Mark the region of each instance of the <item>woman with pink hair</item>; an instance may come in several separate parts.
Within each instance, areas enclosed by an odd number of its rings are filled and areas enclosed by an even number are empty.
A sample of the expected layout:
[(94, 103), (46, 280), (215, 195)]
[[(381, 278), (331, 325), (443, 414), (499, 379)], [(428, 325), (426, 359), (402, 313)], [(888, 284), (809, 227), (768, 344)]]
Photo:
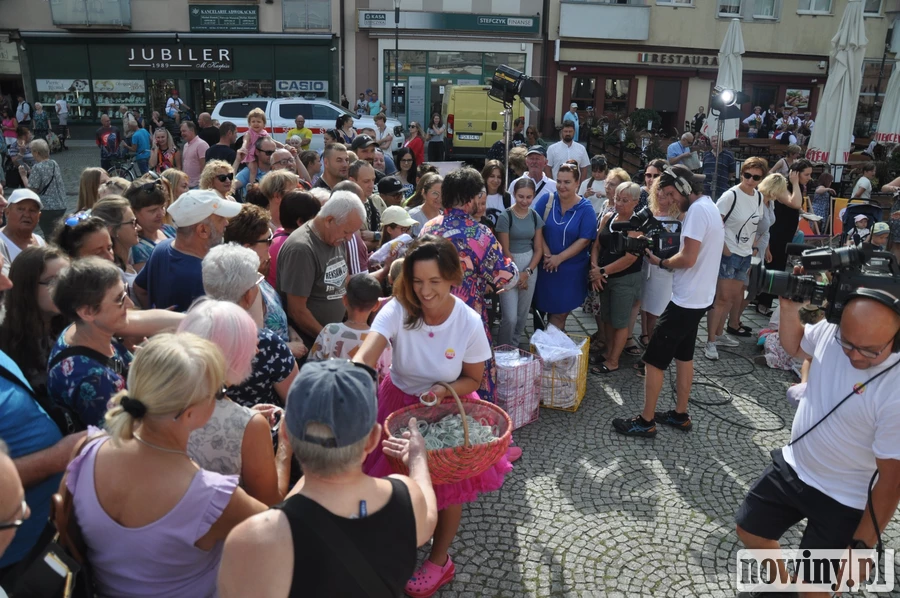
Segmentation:
[[(192, 432), (188, 444), (188, 454), (203, 469), (227, 475), (239, 475), (241, 485), (249, 495), (270, 506), (282, 502), (289, 488), (289, 479), (292, 453), (290, 446), (280, 434), (277, 455), (273, 450), (270, 423), (266, 416), (280, 410), (273, 406), (261, 405), (253, 409), (242, 406), (227, 397), (227, 388), (218, 395), (214, 412), (205, 426)], [(250, 376), (257, 349), (257, 327), (250, 315), (238, 305), (229, 302), (203, 298), (194, 303), (179, 327), (179, 332), (190, 332), (215, 344), (222, 352), (226, 366), (226, 384), (230, 387), (241, 383)]]

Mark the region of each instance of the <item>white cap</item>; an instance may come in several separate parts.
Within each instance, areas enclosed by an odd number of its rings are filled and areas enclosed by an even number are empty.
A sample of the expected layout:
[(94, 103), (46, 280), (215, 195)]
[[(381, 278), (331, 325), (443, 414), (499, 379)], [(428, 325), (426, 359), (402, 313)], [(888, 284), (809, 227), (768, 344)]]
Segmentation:
[(42, 203), (39, 195), (30, 189), (25, 188), (15, 189), (7, 199), (8, 204), (14, 204), (26, 200), (35, 200), (42, 210)]
[(578, 104), (574, 102), (573, 101), (570, 105), (570, 108), (574, 108), (573, 107), (577, 108), (578, 106)]
[(192, 226), (208, 218), (214, 214), (227, 218), (234, 218), (241, 210), (241, 204), (231, 200), (224, 199), (215, 192), (210, 190), (190, 190), (179, 197), (167, 210), (178, 228)]
[(863, 214), (859, 214), (854, 217), (854, 221), (857, 222), (864, 219), (868, 220), (868, 216), (867, 216)]

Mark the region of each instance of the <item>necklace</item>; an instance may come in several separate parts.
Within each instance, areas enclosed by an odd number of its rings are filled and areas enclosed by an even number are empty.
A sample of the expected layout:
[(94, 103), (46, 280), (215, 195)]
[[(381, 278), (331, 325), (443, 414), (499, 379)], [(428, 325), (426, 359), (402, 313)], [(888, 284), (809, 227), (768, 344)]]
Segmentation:
[(446, 316), (442, 315), (434, 319), (438, 319), (441, 321), (438, 323), (433, 325), (426, 323), (424, 317), (423, 313), (422, 322), (423, 326), (428, 329), (428, 334), (429, 338), (433, 338), (434, 336), (433, 328), (443, 325), (452, 314), (453, 310), (455, 307), (455, 301), (453, 301), (450, 309)]
[(183, 455), (190, 458), (186, 451), (171, 449), (159, 446), (146, 441), (141, 438), (136, 434), (133, 434), (133, 437), (139, 442), (144, 445), (157, 450), (169, 453)]

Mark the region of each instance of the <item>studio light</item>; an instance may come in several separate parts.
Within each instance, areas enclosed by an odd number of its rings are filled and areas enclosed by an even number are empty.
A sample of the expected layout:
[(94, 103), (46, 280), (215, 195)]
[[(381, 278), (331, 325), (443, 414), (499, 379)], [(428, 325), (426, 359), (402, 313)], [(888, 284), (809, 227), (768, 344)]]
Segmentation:
[(541, 87), (537, 82), (518, 71), (506, 65), (500, 65), (495, 71), (491, 81), (489, 96), (496, 98), (506, 105), (512, 105), (517, 96), (529, 110), (537, 111), (540, 109), (529, 99), (541, 96)]

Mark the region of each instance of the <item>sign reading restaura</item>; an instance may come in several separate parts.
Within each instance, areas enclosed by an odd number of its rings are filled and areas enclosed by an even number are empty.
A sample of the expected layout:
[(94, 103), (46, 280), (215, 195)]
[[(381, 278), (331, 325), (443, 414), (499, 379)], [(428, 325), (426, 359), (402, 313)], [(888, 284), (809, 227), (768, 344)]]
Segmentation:
[(258, 5), (204, 5), (190, 5), (189, 13), (190, 31), (195, 32), (257, 32), (259, 28)]
[(232, 52), (231, 48), (211, 47), (148, 46), (132, 46), (127, 49), (127, 63), (129, 68), (148, 70), (199, 70), (224, 71), (232, 69)]
[[(427, 29), (436, 30), (517, 33), (539, 33), (540, 18), (531, 16), (475, 14), (400, 11), (399, 29)], [(395, 29), (394, 11), (358, 10), (358, 26), (362, 29)]]

